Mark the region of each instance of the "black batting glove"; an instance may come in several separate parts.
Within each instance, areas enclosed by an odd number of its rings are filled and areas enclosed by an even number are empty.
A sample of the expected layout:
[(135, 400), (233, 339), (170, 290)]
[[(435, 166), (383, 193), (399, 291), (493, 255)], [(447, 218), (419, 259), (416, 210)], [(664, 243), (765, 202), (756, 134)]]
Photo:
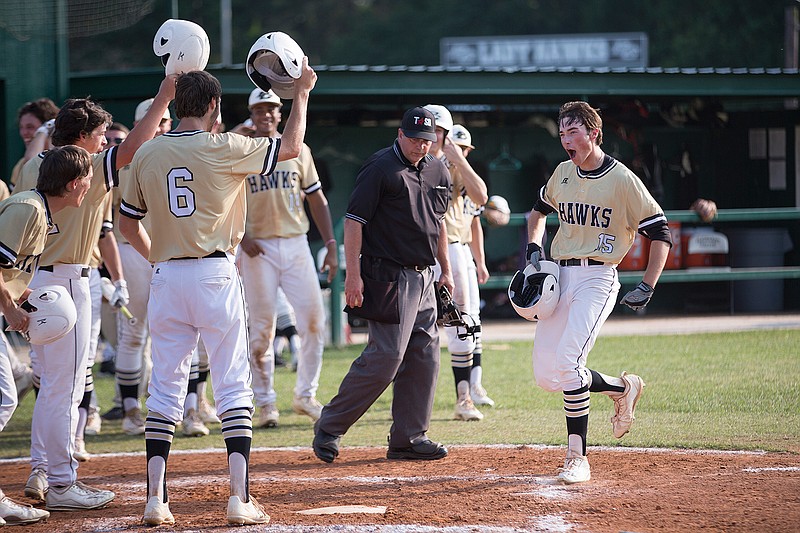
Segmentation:
[(636, 288), (626, 294), (619, 303), (626, 305), (634, 311), (638, 311), (645, 308), (651, 299), (654, 292), (654, 288), (642, 280), (636, 287)]
[(533, 265), (536, 270), (541, 271), (540, 260), (544, 259), (544, 254), (542, 248), (536, 243), (532, 242), (527, 244), (526, 251), (526, 259), (529, 264)]

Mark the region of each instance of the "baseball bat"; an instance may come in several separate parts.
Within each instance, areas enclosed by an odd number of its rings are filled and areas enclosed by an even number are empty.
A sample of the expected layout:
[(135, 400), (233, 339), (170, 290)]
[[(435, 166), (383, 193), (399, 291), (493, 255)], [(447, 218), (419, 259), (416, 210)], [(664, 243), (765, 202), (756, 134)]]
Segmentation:
[[(113, 297), (115, 290), (113, 283), (110, 279), (101, 276), (101, 285), (102, 295), (109, 303)], [(130, 312), (126, 306), (123, 305), (118, 307), (119, 311), (126, 317), (130, 325), (135, 325), (139, 320)]]

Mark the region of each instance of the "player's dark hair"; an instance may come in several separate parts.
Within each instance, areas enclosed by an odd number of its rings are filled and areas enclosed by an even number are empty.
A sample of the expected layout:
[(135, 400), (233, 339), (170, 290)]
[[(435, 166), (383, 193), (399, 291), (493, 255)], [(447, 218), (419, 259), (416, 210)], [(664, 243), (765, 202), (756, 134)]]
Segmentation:
[(82, 133), (89, 135), (98, 127), (104, 124), (111, 124), (113, 120), (111, 115), (98, 104), (88, 99), (68, 99), (60, 109), (55, 120), (55, 129), (52, 135), (51, 139), (54, 146), (64, 146), (70, 144), (74, 144), (79, 141)]
[(33, 114), (39, 121), (43, 123), (51, 119), (55, 118), (59, 110), (58, 106), (50, 99), (45, 97), (31, 102), (27, 102), (18, 110), (17, 117), (18, 124), (24, 114)]
[(130, 131), (128, 127), (123, 124), (119, 122), (113, 122), (112, 124), (108, 126), (107, 131), (121, 131), (127, 134), (131, 132)]
[(190, 71), (179, 76), (176, 83), (175, 106), (176, 115), (178, 119), (190, 117), (197, 118), (203, 117), (207, 113), (209, 104), (214, 100), (220, 101), (222, 94), (221, 83), (212, 75), (205, 71)]
[(598, 146), (602, 144), (602, 120), (599, 114), (599, 110), (592, 108), (587, 102), (579, 101), (572, 102), (568, 102), (562, 105), (559, 111), (558, 120), (559, 126), (565, 119), (567, 124), (577, 123), (586, 127), (588, 131), (595, 129), (599, 130), (595, 142)]
[(66, 187), (69, 182), (75, 179), (85, 177), (92, 167), (92, 160), (90, 154), (83, 148), (73, 145), (67, 145), (60, 147), (56, 147), (46, 152), (39, 168), (39, 173), (36, 187), (41, 193), (53, 196), (65, 196), (67, 192)]

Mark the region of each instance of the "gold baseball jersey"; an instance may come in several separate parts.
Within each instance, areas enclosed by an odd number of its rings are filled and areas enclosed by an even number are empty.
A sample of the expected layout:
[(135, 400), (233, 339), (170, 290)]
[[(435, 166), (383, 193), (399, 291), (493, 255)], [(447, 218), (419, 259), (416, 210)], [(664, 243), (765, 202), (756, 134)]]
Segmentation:
[(465, 215), (465, 203), (466, 193), (460, 172), (456, 167), (452, 165), (444, 157), (443, 159), (450, 173), (452, 183), (450, 193), (450, 201), (444, 218), (448, 244), (461, 242), (464, 231), (464, 226), (469, 227), (470, 220)]
[(467, 196), (465, 190), (464, 195), (464, 209), (463, 209), (465, 220), (464, 226), (461, 235), (460, 242), (463, 244), (469, 244), (472, 240), (472, 224), (473, 218), (479, 216), (483, 211), (483, 206), (479, 206), (476, 204)]
[[(114, 188), (114, 193), (105, 196), (104, 202), (102, 210), (103, 214), (103, 218), (101, 226), (100, 234), (98, 234), (98, 240), (106, 234), (113, 231), (112, 213), (113, 205), (113, 197), (118, 188)], [(94, 246), (89, 264), (90, 268), (98, 268), (103, 261), (103, 257), (97, 242)]]
[[(122, 199), (122, 187), (118, 187), (113, 190), (112, 197), (112, 209), (113, 231), (118, 244), (128, 243), (128, 239), (124, 237), (119, 229), (119, 224), (116, 222)], [(127, 165), (119, 170), (120, 179), (120, 183), (124, 183), (130, 179), (130, 165)], [(151, 236), (151, 217), (146, 217), (140, 221), (145, 231)]]
[[(554, 260), (575, 258), (579, 259), (586, 258), (608, 263), (618, 264), (631, 247), (637, 230), (651, 238), (655, 237), (668, 241), (669, 237), (663, 237), (662, 228), (666, 227), (666, 218), (661, 208), (638, 177), (620, 162), (607, 155), (600, 167), (592, 172), (585, 172), (570, 161), (561, 162), (555, 170), (546, 185), (542, 187), (536, 209), (542, 212), (557, 212), (559, 220), (559, 228), (551, 244), (551, 255)], [(542, 209), (542, 203), (549, 208)]]
[[(54, 226), (49, 235), (45, 249), (40, 259), (40, 265), (47, 266), (58, 264), (68, 264), (89, 265), (102, 228), (105, 212), (104, 208), (107, 194), (112, 188), (119, 185), (119, 177), (116, 167), (116, 145), (107, 150), (92, 155), (93, 175), (91, 186), (80, 207), (72, 209), (63, 209), (53, 216)], [(28, 161), (23, 168), (19, 190), (21, 191), (35, 187), (44, 152)]]
[(167, 132), (147, 142), (138, 150), (130, 166), (131, 174), (123, 184), (120, 214), (139, 220), (149, 214), (153, 230), (149, 260), (154, 263), (184, 257), (204, 257), (215, 252), (232, 252), (240, 242), (245, 229), (246, 205), (245, 179), (248, 174), (272, 175), (278, 159), (280, 139), (266, 138), (251, 138), (231, 133), (213, 134), (199, 131)]
[(17, 300), (28, 286), (38, 264), (39, 258), (45, 247), (48, 232), (52, 226), (53, 222), (46, 198), (37, 191), (26, 191), (0, 202), (0, 267), (3, 279), (13, 299)]
[(22, 169), (26, 162), (24, 158), (20, 158), (14, 166), (9, 180), (12, 186), (16, 187), (19, 182), (21, 175)]
[(303, 204), (303, 194), (310, 194), (322, 189), (314, 163), (310, 148), (304, 143), (299, 157), (277, 163), (274, 171), (268, 175), (251, 174), (246, 177), (247, 207), (246, 233), (249, 238), (265, 239), (293, 237), (306, 234), (310, 228)]
[(0, 180), (0, 201), (4, 200), (10, 196), (10, 192), (8, 187), (4, 181)]

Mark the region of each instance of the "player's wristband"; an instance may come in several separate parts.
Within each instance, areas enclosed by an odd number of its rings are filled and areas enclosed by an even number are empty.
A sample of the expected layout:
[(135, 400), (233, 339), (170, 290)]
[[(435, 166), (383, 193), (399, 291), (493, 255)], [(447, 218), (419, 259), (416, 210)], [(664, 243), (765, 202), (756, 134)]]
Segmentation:
[(336, 243), (336, 239), (334, 238), (332, 238), (327, 241), (326, 240), (325, 246), (327, 246), (333, 243), (334, 244)]

